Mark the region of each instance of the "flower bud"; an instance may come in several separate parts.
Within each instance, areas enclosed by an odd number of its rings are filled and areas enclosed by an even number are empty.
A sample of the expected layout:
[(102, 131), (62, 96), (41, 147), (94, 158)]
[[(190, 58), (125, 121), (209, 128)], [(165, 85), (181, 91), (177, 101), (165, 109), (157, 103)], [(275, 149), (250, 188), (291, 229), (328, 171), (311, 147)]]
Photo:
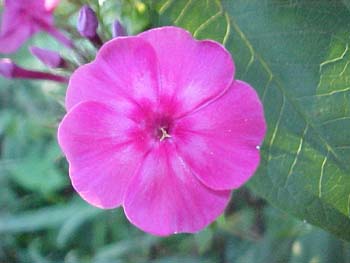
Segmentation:
[(33, 46), (29, 48), (29, 49), (33, 56), (34, 56), (44, 64), (49, 67), (52, 68), (63, 68), (67, 66), (66, 62), (65, 61), (60, 55), (60, 54), (54, 51), (40, 48), (38, 47)]
[(126, 32), (125, 28), (122, 25), (119, 21), (119, 20), (116, 19), (113, 23), (112, 26), (112, 34), (113, 38), (121, 36), (125, 36), (127, 35)]
[(38, 71), (30, 70), (21, 67), (17, 65), (11, 60), (7, 58), (3, 59), (0, 59), (0, 75), (6, 78), (14, 78), (29, 79), (44, 80), (48, 80), (65, 83), (69, 81), (67, 78), (62, 76), (50, 73)]
[(88, 5), (84, 5), (80, 10), (78, 19), (77, 28), (81, 36), (85, 37), (90, 39), (95, 37), (97, 35), (98, 21), (98, 20), (95, 13)]
[(10, 59), (6, 58), (2, 59), (0, 59), (0, 75), (6, 78), (11, 78), (13, 77), (13, 73), (14, 71), (15, 65)]

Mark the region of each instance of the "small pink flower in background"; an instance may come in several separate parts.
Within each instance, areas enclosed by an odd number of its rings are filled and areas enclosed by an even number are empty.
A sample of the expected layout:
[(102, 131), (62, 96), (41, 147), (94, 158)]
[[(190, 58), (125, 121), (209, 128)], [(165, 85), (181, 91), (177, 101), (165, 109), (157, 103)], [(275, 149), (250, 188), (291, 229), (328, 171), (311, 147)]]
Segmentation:
[(4, 10), (2, 16), (0, 35), (0, 53), (11, 53), (16, 51), (26, 40), (39, 31), (45, 31), (70, 48), (72, 44), (71, 41), (55, 28), (53, 18), (53, 12), (60, 0), (4, 0)]
[(66, 98), (67, 114), (61, 122), (58, 132), (59, 143), (69, 162), (69, 172), (75, 190), (89, 203), (100, 208), (114, 208), (122, 205), (129, 220), (143, 230), (158, 235), (165, 235), (181, 232), (195, 232), (205, 227), (222, 213), (230, 198), (230, 191), (241, 186), (252, 176), (258, 165), (260, 157), (258, 147), (262, 143), (266, 129), (262, 105), (255, 91), (246, 83), (234, 79), (235, 68), (231, 56), (222, 45), (210, 40), (196, 41), (188, 32), (176, 27), (164, 27), (147, 31), (136, 36), (116, 38), (104, 45), (93, 62), (79, 68), (71, 77)]

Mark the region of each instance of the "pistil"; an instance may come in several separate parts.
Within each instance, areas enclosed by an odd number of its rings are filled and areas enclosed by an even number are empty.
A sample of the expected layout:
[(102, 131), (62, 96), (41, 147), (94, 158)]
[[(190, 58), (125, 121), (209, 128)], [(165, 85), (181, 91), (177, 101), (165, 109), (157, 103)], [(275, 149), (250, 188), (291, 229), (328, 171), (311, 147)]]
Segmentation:
[(163, 127), (161, 127), (160, 130), (162, 134), (161, 133), (160, 141), (162, 141), (167, 138), (171, 138), (171, 137), (168, 133), (166, 129)]

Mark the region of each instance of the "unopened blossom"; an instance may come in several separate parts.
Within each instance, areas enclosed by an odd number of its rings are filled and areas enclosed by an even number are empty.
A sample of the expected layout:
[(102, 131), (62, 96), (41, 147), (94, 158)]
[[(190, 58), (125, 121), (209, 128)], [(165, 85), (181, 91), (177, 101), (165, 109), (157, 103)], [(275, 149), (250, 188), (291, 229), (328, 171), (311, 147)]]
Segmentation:
[(53, 12), (60, 0), (4, 0), (4, 9), (2, 14), (2, 18), (0, 32), (0, 53), (10, 53), (14, 52), (28, 39), (37, 32), (42, 31), (46, 32), (56, 38), (57, 40), (70, 47), (72, 44), (70, 40), (65, 36), (54, 26)]
[(11, 60), (7, 58), (3, 58), (5, 59), (0, 59), (0, 76), (11, 79), (17, 78), (22, 79), (46, 80), (47, 80), (66, 83), (68, 81), (66, 77), (46, 72), (39, 71), (27, 69), (21, 67), (16, 64)]
[(51, 50), (41, 48), (33, 46), (29, 48), (30, 51), (33, 55), (34, 56), (44, 64), (49, 67), (52, 68), (62, 68), (67, 67), (67, 63), (66, 62), (61, 56), (58, 52)]
[(99, 22), (95, 13), (88, 5), (85, 5), (80, 9), (77, 24), (77, 28), (80, 35), (90, 40), (95, 46), (99, 48), (102, 44), (102, 41), (98, 35), (97, 30)]
[(126, 36), (127, 34), (125, 29), (122, 24), (121, 24), (119, 20), (115, 20), (112, 24), (112, 34), (113, 38), (122, 36)]
[(223, 211), (229, 200), (231, 190), (240, 187), (253, 175), (259, 163), (260, 156), (258, 146), (262, 143), (266, 129), (262, 105), (257, 94), (249, 84), (234, 79), (235, 66), (229, 52), (220, 44), (211, 40), (197, 41), (185, 30), (175, 27), (163, 27), (150, 30), (138, 35), (114, 39), (104, 45), (93, 62), (79, 68), (71, 77), (66, 97), (66, 107), (68, 112), (59, 126), (58, 135), (59, 143), (69, 162), (69, 172), (74, 189), (90, 204), (102, 208), (113, 208), (122, 206), (128, 219), (142, 230), (158, 235), (166, 235), (174, 233), (199, 231), (218, 217)]

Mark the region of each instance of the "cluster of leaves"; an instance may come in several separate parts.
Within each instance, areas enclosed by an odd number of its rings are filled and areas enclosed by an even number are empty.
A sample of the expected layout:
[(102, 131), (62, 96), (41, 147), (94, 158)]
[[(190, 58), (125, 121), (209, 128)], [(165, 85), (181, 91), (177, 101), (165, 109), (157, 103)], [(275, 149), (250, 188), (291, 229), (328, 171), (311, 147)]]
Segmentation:
[[(57, 122), (65, 112), (62, 106), (65, 87), (46, 82), (10, 81), (0, 79), (0, 262), (176, 262), (257, 262), (289, 262), (293, 263), (314, 262), (350, 262), (350, 246), (328, 233), (311, 226), (307, 222), (320, 226), (346, 240), (350, 240), (350, 166), (349, 134), (350, 106), (350, 60), (348, 46), (350, 39), (350, 3), (346, 0), (325, 0), (313, 1), (291, 0), (129, 0), (71, 1), (65, 0), (57, 10), (58, 24), (77, 38), (74, 27), (78, 7), (87, 2), (96, 10), (101, 22), (99, 30), (105, 39), (111, 38), (110, 25), (114, 18), (119, 18), (132, 35), (149, 27), (172, 24), (187, 28), (198, 39), (211, 38), (222, 43), (231, 51), (236, 63), (237, 77), (251, 83), (257, 90), (264, 103), (269, 131), (261, 151), (263, 160), (258, 172), (248, 186), (233, 193), (233, 202), (214, 225), (195, 235), (178, 235), (166, 238), (158, 238), (142, 233), (128, 223), (120, 209), (105, 211), (91, 207), (78, 198), (71, 188), (67, 174), (67, 165), (56, 143)], [(39, 64), (29, 57), (25, 47), (13, 58), (21, 64), (40, 68)], [(57, 44), (40, 34), (31, 40), (35, 45), (59, 49)], [(79, 46), (84, 54), (93, 52), (93, 47), (85, 40), (80, 39)], [(282, 212), (262, 201), (261, 197), (288, 213)]]
[(350, 117), (350, 55), (348, 46), (350, 42), (350, 12), (348, 0), (324, 0), (314, 1), (292, 0), (266, 0), (180, 1), (164, 0), (154, 2), (159, 15), (154, 22), (161, 24), (175, 24), (186, 28), (198, 38), (212, 38), (222, 43), (231, 51), (237, 66), (237, 78), (245, 80), (255, 87), (263, 101), (268, 125), (268, 133), (261, 151), (263, 160), (257, 173), (248, 185), (256, 193), (280, 208), (300, 218), (330, 231), (344, 239), (350, 240)]

